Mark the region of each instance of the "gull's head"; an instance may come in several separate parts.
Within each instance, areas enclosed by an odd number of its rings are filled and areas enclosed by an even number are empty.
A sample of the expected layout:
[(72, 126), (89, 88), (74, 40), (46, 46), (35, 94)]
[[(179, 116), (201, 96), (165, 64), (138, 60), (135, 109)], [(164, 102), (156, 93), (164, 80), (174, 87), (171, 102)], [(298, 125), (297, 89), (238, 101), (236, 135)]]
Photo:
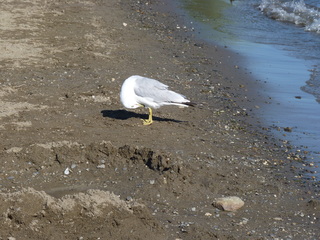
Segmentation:
[(135, 76), (132, 76), (127, 79), (124, 82), (121, 88), (120, 95), (120, 100), (124, 107), (131, 109), (137, 108), (143, 106), (137, 102), (136, 95), (134, 91), (135, 84), (136, 78)]

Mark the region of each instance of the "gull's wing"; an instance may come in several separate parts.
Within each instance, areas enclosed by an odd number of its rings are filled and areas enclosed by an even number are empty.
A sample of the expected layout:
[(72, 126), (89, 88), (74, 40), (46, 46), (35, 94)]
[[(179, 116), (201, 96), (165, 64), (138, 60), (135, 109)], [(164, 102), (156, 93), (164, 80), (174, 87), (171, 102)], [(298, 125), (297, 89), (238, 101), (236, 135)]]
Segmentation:
[(146, 99), (147, 101), (151, 101), (159, 104), (162, 105), (173, 103), (179, 103), (188, 102), (188, 100), (182, 95), (178, 93), (168, 90), (168, 86), (156, 80), (144, 77), (139, 77), (141, 78), (136, 79), (136, 84), (134, 90), (135, 94), (140, 97)]

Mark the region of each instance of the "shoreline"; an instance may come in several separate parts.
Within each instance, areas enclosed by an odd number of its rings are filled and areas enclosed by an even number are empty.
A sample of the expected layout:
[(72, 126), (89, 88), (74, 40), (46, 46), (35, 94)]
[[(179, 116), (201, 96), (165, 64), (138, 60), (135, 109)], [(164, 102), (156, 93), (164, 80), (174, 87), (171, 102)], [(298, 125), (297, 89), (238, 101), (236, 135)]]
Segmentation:
[[(319, 235), (320, 203), (317, 191), (294, 180), (296, 173), (287, 162), (287, 153), (268, 134), (257, 130), (263, 126), (255, 125), (256, 118), (250, 114), (250, 107), (254, 107), (259, 96), (252, 97), (251, 93), (258, 83), (248, 81), (248, 74), (233, 66), (238, 58), (221, 47), (213, 48), (203, 42), (187, 37), (193, 34), (176, 25), (177, 16), (167, 12), (163, 2), (158, 6), (146, 1), (119, 2), (115, 0), (107, 3), (94, 1), (57, 3), (49, 1), (43, 6), (41, 0), (35, 4), (33, 14), (41, 19), (38, 25), (40, 30), (30, 24), (31, 34), (25, 33), (28, 39), (37, 36), (33, 46), (42, 54), (35, 53), (31, 58), (8, 58), (6, 54), (1, 56), (3, 76), (1, 82), (0, 100), (5, 108), (1, 116), (1, 146), (0, 158), (3, 163), (0, 170), (2, 180), (0, 199), (2, 213), (6, 212), (1, 221), (3, 228), (0, 232), (0, 237), (26, 237), (34, 239), (89, 239), (93, 238), (108, 239), (256, 239), (293, 238), (316, 239)], [(198, 104), (198, 107), (184, 109), (165, 107), (154, 112), (154, 123), (147, 127), (141, 125), (141, 118), (148, 116), (145, 109), (130, 111), (124, 109), (119, 102), (119, 90), (123, 80), (134, 73), (160, 80)], [(223, 196), (239, 196), (245, 203), (244, 207), (235, 212), (220, 211), (212, 206), (213, 200)], [(7, 3), (6, 9), (21, 7)], [(14, 40), (20, 36), (8, 35)], [(233, 81), (240, 78), (241, 83)]]
[[(196, 42), (200, 42), (208, 47), (219, 49), (220, 53), (218, 59), (221, 59), (221, 64), (228, 66), (221, 69), (227, 79), (227, 84), (233, 85), (232, 90), (237, 83), (241, 88), (235, 90), (232, 94), (236, 95), (235, 100), (241, 109), (245, 109), (250, 119), (245, 119), (245, 123), (250, 127), (255, 129), (269, 138), (284, 149), (282, 151), (288, 153), (287, 158), (292, 160), (292, 164), (294, 168), (300, 169), (300, 174), (303, 175), (304, 180), (309, 182), (315, 189), (319, 189), (319, 183), (317, 169), (318, 161), (316, 159), (319, 153), (312, 150), (311, 145), (304, 145), (300, 141), (295, 138), (301, 138), (301, 136), (308, 133), (304, 131), (297, 132), (291, 131), (296, 127), (286, 127), (287, 125), (294, 126), (293, 124), (284, 124), (281, 115), (281, 108), (277, 107), (277, 113), (271, 113), (272, 117), (268, 116), (271, 120), (267, 121), (265, 120), (267, 113), (270, 113), (271, 106), (275, 107), (280, 102), (289, 105), (293, 108), (289, 98), (284, 101), (273, 97), (280, 93), (273, 93), (270, 89), (274, 88), (275, 83), (272, 84), (265, 81), (256, 73), (252, 71), (255, 67), (251, 68), (242, 63), (249, 60), (247, 55), (238, 50), (232, 50), (231, 47), (217, 43), (213, 40), (205, 39), (200, 32), (205, 31), (201, 23), (195, 23), (187, 16), (185, 10), (177, 10), (176, 14), (181, 18), (179, 23), (182, 27), (187, 22), (186, 32), (186, 36), (192, 39)], [(179, 3), (171, 3), (171, 6), (166, 9), (167, 12), (174, 8), (179, 8)], [(282, 123), (277, 126), (276, 118)], [(240, 89), (244, 87), (245, 93)], [(235, 84), (230, 82), (235, 80)], [(238, 79), (234, 77), (239, 75)]]
[[(319, 130), (316, 124), (316, 113), (318, 109), (318, 105), (314, 100), (314, 96), (306, 93), (301, 88), (309, 78), (311, 66), (316, 63), (306, 62), (307, 59), (302, 60), (290, 55), (270, 44), (259, 44), (249, 41), (239, 42), (226, 39), (221, 41), (230, 43), (224, 43), (235, 52), (244, 58), (239, 61), (240, 67), (248, 72), (254, 78), (252, 82), (259, 80), (261, 82), (260, 86), (256, 87), (255, 91), (259, 91), (264, 100), (260, 102), (255, 110), (258, 118), (260, 118), (264, 126), (268, 126), (273, 136), (282, 140), (282, 142), (290, 142), (292, 155), (304, 161), (308, 164), (319, 165), (319, 154), (316, 143)], [(211, 34), (214, 40), (214, 34), (210, 30), (210, 26), (205, 23), (197, 23), (198, 35), (202, 36), (209, 44), (213, 44), (207, 35)], [(319, 180), (317, 170), (310, 168), (309, 178), (313, 180)], [(219, 31), (217, 34), (220, 43)], [(217, 13), (222, 9), (216, 9)], [(310, 116), (306, 120), (305, 116)]]

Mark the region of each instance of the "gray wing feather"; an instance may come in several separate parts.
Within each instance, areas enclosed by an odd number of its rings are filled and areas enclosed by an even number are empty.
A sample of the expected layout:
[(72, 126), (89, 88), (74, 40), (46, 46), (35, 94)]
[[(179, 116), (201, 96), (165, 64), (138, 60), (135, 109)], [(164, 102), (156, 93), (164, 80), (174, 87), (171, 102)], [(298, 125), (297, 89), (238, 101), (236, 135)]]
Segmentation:
[(175, 103), (174, 102), (178, 103), (183, 102), (187, 99), (182, 95), (174, 92), (170, 90), (168, 90), (168, 86), (156, 80), (142, 77), (136, 80), (136, 86), (134, 90), (137, 95), (144, 98), (148, 98), (153, 100), (154, 101), (159, 103), (164, 102), (170, 103), (171, 102)]

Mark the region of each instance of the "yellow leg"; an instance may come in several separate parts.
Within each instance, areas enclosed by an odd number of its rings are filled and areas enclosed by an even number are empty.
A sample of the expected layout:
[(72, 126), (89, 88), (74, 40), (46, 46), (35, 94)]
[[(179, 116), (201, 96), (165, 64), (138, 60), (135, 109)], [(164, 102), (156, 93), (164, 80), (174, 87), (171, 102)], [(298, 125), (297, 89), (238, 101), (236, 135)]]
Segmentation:
[(149, 125), (153, 122), (152, 117), (152, 110), (153, 109), (149, 108), (149, 118), (145, 120), (143, 120), (143, 125)]

